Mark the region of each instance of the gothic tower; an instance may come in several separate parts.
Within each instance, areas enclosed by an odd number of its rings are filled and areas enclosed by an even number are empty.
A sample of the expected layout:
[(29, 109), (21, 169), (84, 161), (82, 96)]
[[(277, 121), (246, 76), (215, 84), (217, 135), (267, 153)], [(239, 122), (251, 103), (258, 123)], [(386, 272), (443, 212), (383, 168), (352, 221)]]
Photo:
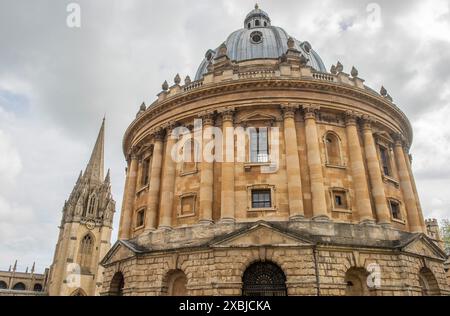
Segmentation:
[(49, 295), (55, 296), (82, 295), (97, 295), (101, 282), (103, 268), (98, 264), (110, 248), (110, 241), (115, 204), (111, 194), (110, 171), (104, 178), (104, 137), (105, 121), (104, 119), (96, 142), (85, 172), (81, 172), (72, 192), (64, 205), (58, 240), (50, 272)]

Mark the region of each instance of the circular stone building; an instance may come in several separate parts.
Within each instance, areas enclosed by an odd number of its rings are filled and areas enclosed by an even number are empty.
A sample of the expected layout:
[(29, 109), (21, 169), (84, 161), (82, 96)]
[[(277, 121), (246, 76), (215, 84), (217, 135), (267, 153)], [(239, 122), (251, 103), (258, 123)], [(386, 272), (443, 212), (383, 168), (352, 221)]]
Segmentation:
[(272, 25), (269, 15), (257, 7), (245, 19), (244, 28), (232, 33), (217, 49), (207, 51), (194, 80), (186, 77), (183, 85), (178, 74), (172, 87), (165, 82), (157, 100), (147, 108), (144, 103), (124, 135), (123, 148), (128, 163), (118, 241), (101, 262), (104, 268), (103, 295), (450, 295), (444, 264), (446, 257), (440, 246), (435, 224), (424, 220), (412, 172), (409, 151), (413, 136), (411, 124), (383, 87), (379, 94), (366, 86), (354, 67), (348, 75), (339, 62), (328, 72), (309, 42), (294, 39), (284, 29)]

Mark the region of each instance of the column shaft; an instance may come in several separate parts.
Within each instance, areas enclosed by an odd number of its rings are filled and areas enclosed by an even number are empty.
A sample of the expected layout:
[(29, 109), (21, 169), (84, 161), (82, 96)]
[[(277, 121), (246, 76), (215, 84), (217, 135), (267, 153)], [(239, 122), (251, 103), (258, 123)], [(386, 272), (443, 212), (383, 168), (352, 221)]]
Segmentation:
[(412, 170), (411, 162), (408, 155), (405, 156), (405, 157), (407, 164), (408, 169), (412, 187), (414, 194), (416, 198), (417, 207), (418, 209), (420, 222), (422, 226), (422, 231), (427, 234), (427, 230), (425, 222), (421, 205), (414, 176)]
[(170, 229), (172, 224), (173, 203), (174, 199), (174, 192), (176, 169), (176, 164), (174, 160), (171, 155), (172, 149), (176, 143), (176, 139), (171, 135), (172, 131), (168, 132), (166, 147), (164, 158), (164, 165), (162, 178), (161, 195), (160, 215), (159, 228)]
[(370, 122), (366, 121), (363, 128), (364, 145), (368, 168), (370, 181), (372, 189), (372, 195), (375, 203), (375, 207), (378, 223), (383, 224), (391, 224), (391, 216), (387, 201), (380, 165), (378, 158), (377, 151)]
[(305, 107), (305, 130), (307, 149), (307, 155), (310, 177), (313, 212), (313, 219), (329, 219), (327, 209), (323, 175), (321, 157), (317, 129), (315, 112), (319, 109), (312, 107)]
[(152, 158), (150, 171), (149, 192), (148, 191), (147, 210), (145, 228), (147, 230), (152, 230), (156, 228), (157, 217), (158, 213), (159, 198), (161, 182), (162, 156), (163, 144), (161, 135), (156, 135), (154, 139)]
[(361, 146), (357, 127), (356, 118), (353, 114), (348, 114), (346, 118), (346, 131), (349, 150), (351, 170), (357, 210), (358, 217), (360, 222), (374, 222), (369, 193), (367, 177), (363, 159)]
[(303, 218), (304, 214), (303, 200), (302, 187), (300, 169), (300, 163), (298, 153), (297, 136), (294, 117), (295, 117), (295, 109), (290, 107), (283, 108), (284, 114), (284, 131), (286, 158), (286, 167), (288, 186), (289, 209), (290, 215), (290, 219)]
[(203, 152), (207, 154), (213, 154), (211, 153), (206, 153), (204, 148), (207, 148), (207, 144), (212, 140), (211, 129), (213, 126), (213, 118), (209, 116), (203, 119), (203, 134), (202, 141), (203, 143), (202, 148), (200, 168), (201, 175), (200, 188), (200, 222), (207, 224), (212, 223), (213, 199), (213, 185), (214, 179), (213, 162), (207, 161)]
[(419, 214), (417, 206), (416, 201), (415, 195), (411, 183), (411, 181), (408, 170), (404, 151), (402, 141), (397, 140), (394, 148), (397, 165), (400, 181), (400, 185), (402, 190), (407, 213), (408, 220), (411, 233), (412, 232), (422, 232), (422, 226), (419, 218)]
[[(234, 205), (235, 199), (234, 194), (235, 186), (234, 165), (234, 143), (233, 120), (233, 114), (230, 110), (222, 114), (223, 124), (222, 122), (223, 143), (223, 156), (221, 182), (221, 222), (235, 222), (235, 212)], [(233, 153), (232, 157), (228, 157), (229, 158), (233, 158), (232, 161), (227, 161), (227, 152), (228, 151)]]
[(136, 191), (138, 164), (137, 158), (133, 155), (131, 158), (130, 166), (128, 170), (126, 184), (124, 191), (124, 199), (122, 205), (120, 230), (119, 231), (119, 239), (130, 239), (131, 226), (133, 214), (134, 203)]

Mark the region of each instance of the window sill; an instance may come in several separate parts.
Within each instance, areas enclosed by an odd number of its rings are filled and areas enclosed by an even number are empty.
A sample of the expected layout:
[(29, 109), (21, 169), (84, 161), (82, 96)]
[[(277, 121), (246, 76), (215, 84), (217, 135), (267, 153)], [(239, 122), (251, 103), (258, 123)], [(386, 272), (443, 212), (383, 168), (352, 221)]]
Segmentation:
[(339, 213), (347, 214), (351, 214), (353, 213), (352, 210), (344, 209), (333, 209), (332, 212)]
[(328, 168), (339, 169), (343, 170), (347, 169), (347, 166), (345, 165), (338, 165), (326, 163), (326, 167)]
[(178, 214), (177, 217), (178, 218), (180, 219), (193, 217), (197, 214), (194, 213), (190, 213), (192, 214), (183, 214), (185, 215)]
[(182, 177), (192, 175), (198, 173), (198, 169), (194, 169), (196, 170), (186, 171), (180, 172), (180, 177)]
[(399, 181), (396, 179), (389, 176), (383, 175), (383, 180), (385, 183), (389, 183), (394, 185), (397, 188), (399, 188)]
[(149, 185), (148, 184), (144, 186), (137, 190), (136, 195), (138, 195), (149, 188)]
[(404, 225), (406, 225), (406, 221), (398, 219), (392, 218), (391, 217), (392, 222)]
[(264, 167), (269, 166), (272, 164), (269, 162), (262, 163), (254, 162), (246, 162), (248, 163), (244, 163), (244, 169), (249, 170), (254, 167)]
[(276, 206), (271, 208), (250, 208), (246, 211), (251, 212), (276, 212), (277, 210)]

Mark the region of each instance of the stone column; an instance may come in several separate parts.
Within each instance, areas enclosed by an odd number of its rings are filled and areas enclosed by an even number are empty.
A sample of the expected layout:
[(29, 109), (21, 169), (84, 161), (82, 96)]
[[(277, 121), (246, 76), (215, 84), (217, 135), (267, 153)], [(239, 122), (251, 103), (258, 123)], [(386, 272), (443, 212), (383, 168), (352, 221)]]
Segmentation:
[[(202, 121), (203, 125), (202, 142), (202, 146), (200, 170), (200, 190), (199, 194), (200, 206), (200, 223), (205, 224), (212, 224), (213, 200), (213, 192), (214, 172), (213, 168), (214, 166), (213, 162), (206, 159), (205, 158), (204, 152), (207, 145), (212, 139), (211, 129), (214, 127), (214, 117), (210, 114), (203, 117)], [(205, 134), (206, 129), (209, 129), (209, 133)], [(213, 158), (211, 157), (206, 157), (207, 158)]]
[[(233, 117), (234, 113), (230, 109), (222, 113), (222, 122), (223, 144), (223, 154), (221, 188), (221, 222), (230, 223), (235, 222), (235, 211), (234, 207), (235, 197), (235, 181), (234, 170), (235, 166), (234, 159), (234, 131), (232, 132), (234, 126)], [(229, 158), (233, 158), (232, 161), (227, 161), (227, 157)], [(231, 153), (227, 155), (227, 150)]]
[(373, 223), (374, 221), (370, 199), (365, 167), (362, 154), (362, 147), (360, 142), (357, 124), (357, 118), (354, 112), (348, 111), (346, 114), (346, 131), (349, 150), (351, 172), (353, 180), (353, 186), (354, 190), (358, 217), (361, 223)]
[(130, 166), (128, 170), (126, 184), (124, 192), (124, 197), (122, 205), (121, 218), (121, 222), (119, 232), (119, 239), (125, 239), (125, 240), (130, 238), (132, 220), (133, 218), (133, 211), (136, 192), (137, 178), (138, 165), (138, 161), (136, 155), (132, 153), (131, 156)]
[(378, 223), (383, 225), (387, 225), (391, 223), (391, 216), (387, 201), (381, 170), (376, 147), (373, 135), (372, 126), (372, 121), (370, 117), (366, 116), (365, 115), (363, 123), (363, 133), (365, 153), (366, 157), (372, 191), (372, 195), (375, 203), (375, 207)]
[(411, 232), (422, 232), (422, 227), (419, 216), (419, 213), (416, 202), (416, 198), (412, 187), (403, 146), (403, 138), (399, 135), (395, 135), (395, 147), (394, 145), (395, 158), (397, 165), (400, 181), (400, 185), (402, 190), (407, 213), (408, 221)]
[(162, 156), (163, 146), (163, 132), (159, 131), (152, 136), (154, 141), (150, 173), (149, 189), (148, 193), (147, 206), (147, 210), (145, 226), (145, 231), (151, 231), (156, 229), (157, 216), (158, 214), (159, 198), (161, 182)]
[(313, 212), (313, 219), (320, 220), (329, 220), (327, 209), (325, 191), (319, 142), (316, 123), (316, 113), (320, 108), (316, 106), (307, 105), (303, 106), (305, 117), (305, 130), (307, 149), (307, 155), (310, 177)]
[(282, 107), (284, 122), (284, 131), (286, 158), (286, 167), (288, 186), (289, 210), (291, 220), (299, 219), (304, 217), (303, 196), (300, 169), (300, 163), (298, 153), (297, 137), (295, 123), (295, 115), (296, 107), (289, 105)]
[(170, 127), (167, 132), (167, 136), (166, 147), (164, 158), (164, 165), (162, 178), (161, 195), (160, 214), (159, 229), (171, 229), (174, 197), (174, 191), (176, 171), (176, 163), (171, 155), (172, 149), (175, 145), (178, 140), (172, 137), (173, 127)]
[(416, 198), (416, 201), (419, 214), (419, 218), (421, 223), (423, 232), (427, 233), (426, 223), (425, 222), (421, 205), (414, 176), (412, 171), (411, 160), (412, 159), (410, 155), (405, 156), (405, 157), (407, 164), (408, 169), (412, 187), (414, 194)]

